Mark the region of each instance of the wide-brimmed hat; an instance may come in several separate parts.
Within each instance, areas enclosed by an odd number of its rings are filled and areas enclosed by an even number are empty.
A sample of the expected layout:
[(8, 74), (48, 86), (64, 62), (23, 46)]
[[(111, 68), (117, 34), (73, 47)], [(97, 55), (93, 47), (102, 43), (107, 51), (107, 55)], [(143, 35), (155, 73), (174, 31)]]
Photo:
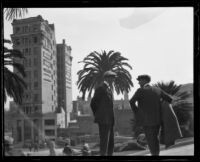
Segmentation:
[(118, 75), (116, 73), (110, 70), (108, 71), (106, 71), (103, 76), (105, 77), (103, 78), (108, 77), (116, 77)]
[(151, 81), (151, 77), (148, 75), (139, 75), (137, 78), (138, 82), (140, 80), (145, 80), (149, 82)]

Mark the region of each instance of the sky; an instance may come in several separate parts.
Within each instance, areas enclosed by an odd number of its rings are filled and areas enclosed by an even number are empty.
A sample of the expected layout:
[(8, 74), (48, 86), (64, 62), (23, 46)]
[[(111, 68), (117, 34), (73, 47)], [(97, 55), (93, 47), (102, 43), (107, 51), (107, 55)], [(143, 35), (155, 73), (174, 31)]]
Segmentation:
[[(34, 17), (40, 15), (51, 24), (55, 24), (56, 43), (62, 43), (62, 40), (65, 39), (66, 44), (72, 48), (72, 92), (73, 100), (76, 100), (77, 96), (81, 96), (76, 84), (78, 77), (77, 72), (83, 68), (83, 64), (79, 63), (78, 62), (83, 60), (88, 54), (94, 51), (100, 52), (104, 50), (108, 51), (112, 50), (120, 52), (122, 56), (128, 58), (127, 64), (128, 63), (134, 68), (128, 71), (131, 73), (134, 86), (129, 93), (129, 97), (130, 99), (139, 86), (136, 79), (138, 75), (145, 74), (149, 74), (151, 77), (151, 83), (155, 83), (161, 81), (168, 82), (172, 80), (177, 84), (193, 83), (193, 7), (163, 7), (155, 8), (151, 7), (143, 8), (137, 8), (131, 7), (129, 8), (29, 8), (28, 13), (22, 18)], [(10, 34), (12, 34), (12, 22), (4, 19), (4, 37), (10, 39)], [(115, 94), (115, 99), (120, 99), (124, 96)], [(9, 107), (7, 102), (5, 107)]]

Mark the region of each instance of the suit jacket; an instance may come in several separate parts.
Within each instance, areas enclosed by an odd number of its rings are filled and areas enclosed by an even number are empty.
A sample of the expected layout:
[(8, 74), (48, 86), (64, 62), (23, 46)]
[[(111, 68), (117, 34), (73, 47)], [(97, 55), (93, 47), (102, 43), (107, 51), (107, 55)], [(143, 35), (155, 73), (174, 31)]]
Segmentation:
[(175, 113), (171, 105), (171, 104), (168, 103), (163, 101), (161, 104), (161, 110), (162, 126), (160, 139), (161, 143), (165, 144), (167, 145), (172, 143), (176, 141), (174, 140), (181, 138), (182, 136), (181, 130)]
[(106, 83), (104, 83), (98, 87), (95, 91), (95, 93), (91, 101), (90, 105), (94, 115), (94, 122), (101, 124), (114, 124), (114, 119), (113, 102), (113, 97), (112, 92), (109, 87)]
[[(151, 85), (147, 85), (147, 86), (138, 89), (133, 96), (130, 101), (130, 104), (132, 109), (135, 114), (136, 120), (136, 124), (139, 126), (147, 126), (160, 125), (161, 123), (161, 101), (160, 103), (161, 98), (166, 101), (171, 102), (172, 100), (172, 98), (166, 93), (159, 88), (150, 86)], [(138, 108), (136, 105), (136, 100), (138, 103)]]

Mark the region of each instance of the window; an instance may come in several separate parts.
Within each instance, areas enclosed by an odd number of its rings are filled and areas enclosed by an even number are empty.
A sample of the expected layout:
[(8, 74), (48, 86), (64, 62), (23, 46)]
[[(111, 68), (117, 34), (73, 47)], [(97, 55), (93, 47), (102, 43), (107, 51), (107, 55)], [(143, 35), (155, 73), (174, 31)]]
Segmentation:
[(31, 89), (31, 82), (29, 82), (28, 85), (28, 89)]
[(38, 88), (38, 82), (34, 82), (34, 88)]
[(27, 47), (25, 50), (25, 54), (28, 54), (29, 50)]
[(33, 49), (33, 54), (36, 55), (37, 55), (38, 51), (38, 49), (39, 48), (35, 47)]
[(24, 27), (25, 33), (28, 32), (28, 26), (26, 26)]
[[(26, 71), (26, 77), (29, 78), (30, 71)], [(26, 61), (26, 60), (25, 59), (25, 61)]]
[(16, 39), (15, 40), (16, 45), (20, 45), (20, 41), (18, 38)]
[(20, 31), (20, 27), (16, 27), (15, 29), (15, 33), (18, 33)]
[(34, 77), (37, 78), (38, 78), (38, 71), (36, 69), (34, 72)]
[(53, 119), (46, 119), (45, 121), (45, 125), (55, 125), (55, 120)]
[(36, 58), (34, 58), (34, 66), (37, 66), (38, 64), (38, 59)]
[(35, 43), (39, 42), (38, 41), (37, 37), (33, 37), (33, 42)]
[(38, 99), (38, 94), (34, 94), (34, 101), (36, 101), (37, 103)]
[(22, 43), (24, 46), (25, 42), (25, 38), (22, 38)]
[(45, 135), (48, 136), (54, 136), (55, 134), (55, 130), (45, 130)]
[(24, 66), (27, 67), (28, 63), (27, 59), (25, 58), (23, 61)]
[(35, 113), (39, 111), (39, 109), (37, 105), (36, 107), (35, 105), (34, 110)]
[(31, 112), (31, 107), (27, 106), (27, 114), (30, 114)]
[(24, 38), (25, 44), (26, 45), (28, 45), (28, 38)]
[(31, 39), (29, 37), (29, 44), (31, 44)]
[(31, 54), (31, 48), (29, 48), (29, 52), (28, 52), (30, 56)]
[(37, 31), (38, 27), (37, 29), (37, 25), (33, 25), (33, 31)]
[(28, 100), (29, 96), (27, 93), (25, 98), (27, 99), (25, 100)]
[(25, 49), (22, 49), (22, 52), (24, 56), (25, 54)]
[(31, 67), (31, 57), (29, 60), (29, 67)]

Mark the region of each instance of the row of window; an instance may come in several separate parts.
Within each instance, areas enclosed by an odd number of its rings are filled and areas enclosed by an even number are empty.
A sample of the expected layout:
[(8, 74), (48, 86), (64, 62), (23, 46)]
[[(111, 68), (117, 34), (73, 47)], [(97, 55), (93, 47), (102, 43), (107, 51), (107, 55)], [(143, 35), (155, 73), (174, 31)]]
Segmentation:
[[(30, 80), (32, 77), (32, 71), (27, 71), (25, 72), (26, 74), (26, 78), (28, 78)], [(38, 70), (34, 70), (33, 73), (33, 78), (38, 78), (39, 76)]]
[(55, 120), (53, 119), (46, 119), (44, 122), (45, 125), (55, 125)]
[[(46, 65), (46, 63), (44, 62), (48, 62), (52, 65), (50, 65), (53, 70), (56, 66), (57, 69), (56, 61), (55, 58), (53, 58), (52, 54), (47, 52), (43, 52), (43, 64)], [(53, 64), (51, 60), (53, 59)], [(44, 61), (44, 60), (45, 60), (46, 61)]]
[(39, 41), (37, 36), (32, 36), (34, 37), (27, 37), (15, 38), (13, 41), (14, 45), (18, 46), (23, 45), (27, 46), (28, 45), (37, 44)]
[[(38, 81), (33, 81), (35, 82), (29, 82), (25, 83), (27, 84), (27, 90), (31, 90), (38, 89), (39, 88), (39, 84)], [(33, 88), (32, 86), (33, 83)]]
[(28, 92), (24, 94), (23, 97), (23, 101), (26, 102), (28, 101), (31, 102), (29, 101), (34, 102), (38, 102), (39, 100), (39, 94), (33, 94), (33, 98), (32, 99), (32, 95)]
[[(50, 40), (45, 38), (43, 38), (43, 47), (49, 49), (53, 50), (51, 49), (53, 49), (53, 46)], [(54, 41), (53, 42), (54, 44)]]
[(49, 129), (47, 130), (45, 130), (45, 135), (48, 136), (55, 136), (55, 130)]
[(24, 48), (20, 50), (22, 54), (26, 57), (26, 56), (34, 54), (32, 55), (38, 55), (39, 51), (39, 48), (38, 47), (34, 47), (32, 48)]
[(43, 51), (43, 57), (48, 60), (52, 60), (52, 54), (48, 52)]
[(29, 115), (33, 113), (41, 113), (41, 109), (37, 106), (26, 106), (22, 107), (22, 109), (23, 113)]
[(39, 65), (38, 60), (38, 58), (33, 58), (33, 62), (31, 58), (27, 59), (29, 58), (27, 58), (23, 60), (23, 63), (24, 67), (30, 67), (34, 66), (34, 67)]
[(27, 25), (21, 26), (16, 26), (14, 29), (14, 34), (25, 33), (31, 32), (35, 32), (39, 30), (39, 25), (35, 24), (31, 25)]

